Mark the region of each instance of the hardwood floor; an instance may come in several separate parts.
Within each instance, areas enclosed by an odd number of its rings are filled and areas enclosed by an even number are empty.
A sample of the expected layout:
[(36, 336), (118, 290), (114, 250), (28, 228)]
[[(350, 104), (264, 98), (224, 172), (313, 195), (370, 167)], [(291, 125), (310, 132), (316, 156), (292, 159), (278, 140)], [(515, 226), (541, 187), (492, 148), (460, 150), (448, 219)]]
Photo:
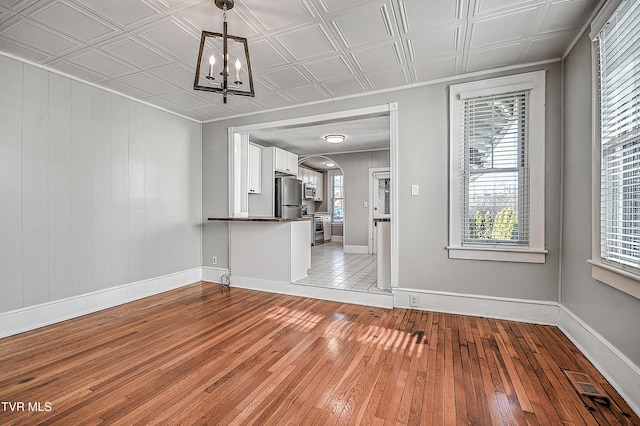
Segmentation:
[[(640, 420), (580, 352), (556, 327), (403, 309), (388, 310), (230, 288), (208, 283), (201, 283), (44, 328), (0, 340), (0, 424), (210, 424), (364, 424), (470, 424), (474, 425), (519, 424), (640, 424)], [(607, 406), (577, 394), (562, 370), (585, 372), (605, 390), (611, 402)]]

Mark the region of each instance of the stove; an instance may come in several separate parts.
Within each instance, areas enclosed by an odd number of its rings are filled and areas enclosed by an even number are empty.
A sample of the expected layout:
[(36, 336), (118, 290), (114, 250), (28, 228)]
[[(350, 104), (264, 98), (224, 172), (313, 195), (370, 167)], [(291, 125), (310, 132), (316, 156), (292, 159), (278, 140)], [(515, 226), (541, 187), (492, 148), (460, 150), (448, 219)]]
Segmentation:
[(313, 215), (313, 228), (312, 241), (312, 245), (317, 245), (324, 244), (324, 228), (323, 217), (318, 215)]

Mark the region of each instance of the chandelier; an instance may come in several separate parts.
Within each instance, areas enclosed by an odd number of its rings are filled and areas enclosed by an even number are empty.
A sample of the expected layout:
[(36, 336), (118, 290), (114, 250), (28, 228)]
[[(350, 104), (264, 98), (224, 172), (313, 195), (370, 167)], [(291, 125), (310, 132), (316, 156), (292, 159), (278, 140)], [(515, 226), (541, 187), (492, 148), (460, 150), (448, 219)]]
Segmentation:
[[(234, 0), (215, 0), (215, 5), (223, 11), (223, 33), (217, 33), (206, 31), (202, 31), (194, 84), (194, 90), (198, 90), (214, 92), (221, 92), (223, 96), (223, 102), (227, 103), (227, 95), (238, 95), (255, 97), (247, 40), (246, 38), (229, 35), (227, 31), (227, 11), (232, 9), (234, 5)], [(230, 63), (234, 69), (230, 73)]]

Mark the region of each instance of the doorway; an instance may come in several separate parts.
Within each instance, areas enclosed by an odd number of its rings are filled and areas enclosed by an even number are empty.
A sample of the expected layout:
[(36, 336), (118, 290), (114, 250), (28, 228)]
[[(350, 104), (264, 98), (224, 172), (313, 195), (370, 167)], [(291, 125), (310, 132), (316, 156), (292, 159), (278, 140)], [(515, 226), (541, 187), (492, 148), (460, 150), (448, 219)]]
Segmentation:
[[(307, 155), (326, 155), (369, 151), (372, 152), (370, 143), (382, 134), (386, 135), (386, 149), (389, 155), (390, 185), (394, 190), (390, 191), (390, 205), (393, 212), (398, 202), (397, 191), (394, 187), (397, 183), (397, 179), (398, 119), (398, 107), (396, 102), (382, 105), (297, 118), (280, 120), (264, 123), (259, 123), (228, 128), (229, 142), (229, 204), (230, 210), (243, 201), (247, 196), (241, 185), (233, 184), (236, 171), (234, 167), (236, 154), (234, 139), (240, 135), (246, 134), (253, 138), (251, 142), (264, 146), (275, 146), (290, 152), (305, 151)], [(331, 126), (339, 126), (341, 130), (352, 125), (364, 129), (361, 123), (371, 120), (375, 121), (386, 116), (386, 125), (373, 132), (365, 133), (359, 130), (357, 138), (347, 139), (348, 143), (338, 146), (323, 145), (317, 142), (323, 137), (304, 138), (312, 131), (316, 131), (321, 128), (331, 133), (335, 133)], [(372, 254), (368, 249), (367, 234), (367, 214), (361, 198), (357, 197), (359, 205), (354, 206), (358, 217), (358, 239), (352, 243), (347, 231), (344, 237), (344, 243), (348, 245), (350, 253), (354, 247), (357, 254)], [(397, 221), (392, 221), (391, 226), (391, 286), (396, 288), (398, 280), (398, 244)], [(366, 180), (357, 184), (367, 194)], [(364, 232), (359, 231), (362, 224)], [(345, 214), (348, 215), (347, 209), (345, 205)]]

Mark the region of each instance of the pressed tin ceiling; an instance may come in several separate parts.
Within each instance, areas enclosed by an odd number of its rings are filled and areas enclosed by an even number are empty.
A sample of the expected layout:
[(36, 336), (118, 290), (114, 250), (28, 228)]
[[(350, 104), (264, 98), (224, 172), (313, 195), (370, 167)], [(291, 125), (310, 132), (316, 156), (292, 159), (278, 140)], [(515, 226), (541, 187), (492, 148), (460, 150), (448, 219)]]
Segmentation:
[(201, 30), (222, 31), (222, 14), (212, 0), (0, 0), (0, 50), (199, 121), (206, 121), (395, 88), (478, 71), (560, 58), (576, 37), (599, 0), (236, 0), (234, 8), (228, 12), (229, 34), (248, 38), (255, 85), (255, 98), (230, 96), (226, 105), (219, 94), (193, 91), (193, 82)]

